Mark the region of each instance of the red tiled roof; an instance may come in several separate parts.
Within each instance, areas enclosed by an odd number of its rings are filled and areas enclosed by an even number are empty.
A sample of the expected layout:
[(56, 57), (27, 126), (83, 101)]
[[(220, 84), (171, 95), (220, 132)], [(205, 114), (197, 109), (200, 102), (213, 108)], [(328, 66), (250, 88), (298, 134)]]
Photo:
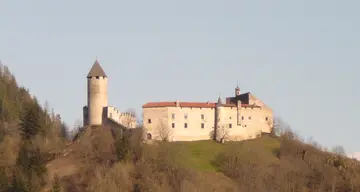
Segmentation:
[[(216, 103), (212, 102), (179, 102), (179, 106), (181, 107), (185, 107), (202, 108), (214, 108), (216, 107)], [(164, 107), (176, 107), (176, 102), (148, 102), (141, 107), (143, 108), (147, 108)], [(236, 107), (236, 104), (222, 104), (222, 106), (227, 107)], [(242, 104), (242, 107), (257, 107), (259, 106), (255, 106), (246, 104)]]
[[(179, 102), (179, 106), (182, 107), (186, 107), (203, 108), (214, 108), (216, 105), (216, 103), (212, 102)], [(141, 107), (145, 108), (160, 107), (176, 107), (176, 102), (148, 102)]]

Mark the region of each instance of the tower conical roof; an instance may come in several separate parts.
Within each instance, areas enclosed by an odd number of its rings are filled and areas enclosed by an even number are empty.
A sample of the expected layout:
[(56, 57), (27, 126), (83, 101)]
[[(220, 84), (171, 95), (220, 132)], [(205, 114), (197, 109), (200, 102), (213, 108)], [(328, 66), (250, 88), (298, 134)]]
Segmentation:
[(220, 96), (218, 98), (217, 104), (218, 106), (222, 105), (222, 102)]
[(87, 78), (97, 76), (107, 77), (107, 76), (97, 60), (96, 60), (92, 67), (87, 76)]

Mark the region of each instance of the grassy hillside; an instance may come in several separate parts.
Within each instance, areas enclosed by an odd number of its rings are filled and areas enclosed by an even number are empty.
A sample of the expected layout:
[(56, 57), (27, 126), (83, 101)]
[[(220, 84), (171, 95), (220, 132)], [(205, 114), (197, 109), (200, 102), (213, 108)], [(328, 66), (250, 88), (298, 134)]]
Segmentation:
[(257, 139), (239, 142), (229, 142), (222, 144), (211, 141), (179, 142), (155, 142), (151, 144), (140, 143), (139, 136), (134, 135), (129, 138), (123, 138), (113, 137), (108, 134), (106, 129), (86, 129), (87, 134), (71, 145), (72, 152), (51, 162), (48, 168), (51, 173), (58, 174), (64, 191), (180, 191), (260, 191), (285, 191), (360, 191), (360, 167), (359, 162), (340, 155), (324, 151), (313, 145), (305, 143), (295, 138), (292, 134), (284, 133), (279, 137), (264, 136)]
[(172, 149), (177, 152), (179, 163), (187, 167), (196, 169), (202, 171), (217, 171), (218, 169), (214, 163), (216, 159), (220, 154), (230, 150), (233, 148), (238, 148), (240, 147), (245, 150), (252, 150), (261, 151), (265, 157), (267, 161), (274, 161), (275, 157), (274, 152), (279, 148), (280, 144), (279, 140), (268, 136), (263, 137), (258, 139), (241, 142), (229, 142), (222, 144), (217, 143), (211, 140), (198, 141), (190, 142), (175, 142), (170, 144)]

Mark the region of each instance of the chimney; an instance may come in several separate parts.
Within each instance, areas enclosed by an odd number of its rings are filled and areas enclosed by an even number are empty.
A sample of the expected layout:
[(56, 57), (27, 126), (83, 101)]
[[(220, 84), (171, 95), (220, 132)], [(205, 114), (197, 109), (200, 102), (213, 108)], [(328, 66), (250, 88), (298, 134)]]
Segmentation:
[(180, 107), (180, 101), (178, 100), (176, 100), (176, 107)]

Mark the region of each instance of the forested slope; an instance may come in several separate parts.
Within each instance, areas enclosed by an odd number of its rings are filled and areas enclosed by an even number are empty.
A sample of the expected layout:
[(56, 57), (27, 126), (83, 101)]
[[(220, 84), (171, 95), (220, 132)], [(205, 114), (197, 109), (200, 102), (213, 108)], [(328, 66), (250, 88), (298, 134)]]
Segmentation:
[(65, 126), (61, 121), (59, 117), (54, 114), (53, 110), (50, 110), (46, 103), (44, 107), (39, 104), (36, 98), (31, 96), (27, 89), (18, 85), (16, 80), (9, 70), (7, 66), (1, 65), (0, 68), (0, 191), (39, 191), (47, 181), (46, 172), (46, 163), (56, 156), (56, 154), (61, 152), (65, 145), (67, 132)]

